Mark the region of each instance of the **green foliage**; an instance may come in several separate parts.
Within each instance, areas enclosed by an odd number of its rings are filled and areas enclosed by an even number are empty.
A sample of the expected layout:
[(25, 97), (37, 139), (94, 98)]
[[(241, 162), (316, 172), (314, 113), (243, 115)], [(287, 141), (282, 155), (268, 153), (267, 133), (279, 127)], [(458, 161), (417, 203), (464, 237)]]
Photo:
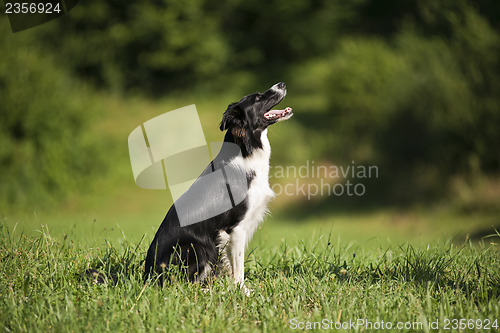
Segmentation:
[[(300, 65), (295, 71), (301, 79), (294, 79), (300, 87), (313, 92), (311, 96), (326, 96), (326, 104), (312, 110), (317, 121), (302, 121), (311, 134), (320, 128), (321, 136), (330, 131), (319, 155), (324, 157), (334, 156), (345, 161), (356, 160), (381, 166), (385, 193), (397, 198), (407, 201), (422, 198), (445, 191), (449, 177), (459, 174), (469, 176), (484, 172), (497, 172), (500, 168), (500, 156), (491, 149), (500, 144), (500, 133), (497, 129), (500, 125), (500, 98), (498, 93), (500, 86), (500, 64), (499, 57), (500, 33), (471, 6), (464, 1), (447, 9), (445, 17), (437, 18), (426, 12), (423, 4), (415, 15), (432, 16), (429, 22), (408, 19), (402, 30), (390, 34), (384, 39), (372, 36), (342, 38), (337, 49), (328, 56)], [(438, 6), (446, 6), (445, 1)]]
[[(196, 99), (207, 99), (218, 105), (221, 91), (234, 93), (235, 99), (253, 90), (262, 90), (269, 84), (285, 80), (290, 91), (286, 103), (296, 110), (294, 119), (285, 125), (281, 137), (271, 139), (275, 147), (274, 162), (304, 164), (305, 159), (335, 163), (354, 160), (380, 165), (383, 185), (395, 196), (410, 201), (446, 191), (448, 178), (458, 175), (468, 177), (486, 173), (499, 174), (500, 155), (491, 149), (500, 145), (500, 58), (500, 25), (498, 21), (500, 6), (497, 2), (464, 0), (385, 0), (381, 1), (305, 0), (278, 1), (207, 0), (130, 2), (89, 0), (77, 6), (67, 15), (28, 31), (12, 35), (5, 30), (1, 43), (3, 51), (0, 76), (5, 102), (1, 107), (6, 116), (0, 152), (3, 176), (13, 184), (2, 188), (2, 196), (13, 202), (32, 195), (25, 191), (33, 184), (35, 189), (60, 189), (96, 168), (71, 155), (84, 151), (87, 141), (68, 134), (84, 131), (90, 93), (72, 81), (84, 80), (103, 92), (123, 96), (134, 94), (178, 96), (196, 94)], [(33, 183), (35, 164), (48, 176), (49, 170), (62, 169), (42, 183)], [(31, 137), (19, 144), (19, 128)], [(47, 143), (57, 141), (62, 146), (83, 147), (67, 150)], [(50, 157), (58, 150), (66, 160)], [(38, 165), (27, 158), (36, 154)], [(300, 139), (290, 144), (291, 137)]]
[(95, 141), (90, 139), (89, 133), (85, 131), (89, 119), (92, 113), (93, 104), (85, 100), (84, 86), (75, 82), (52, 62), (50, 57), (44, 56), (25, 36), (13, 35), (2, 29), (0, 36), (0, 48), (9, 52), (3, 53), (0, 65), (0, 141), (0, 204), (46, 204), (84, 184), (95, 171), (102, 167), (102, 160)]
[(78, 6), (68, 15), (40, 28), (38, 41), (50, 52), (56, 49), (58, 58), (71, 70), (99, 85), (119, 92), (138, 91), (156, 95), (162, 95), (174, 89), (187, 89), (199, 84), (221, 86), (234, 79), (234, 73), (244, 70), (261, 76), (282, 75), (287, 71), (287, 64), (297, 62), (320, 54), (331, 49), (345, 24), (355, 17), (356, 2), (318, 0), (314, 1), (298, 0), (286, 2), (282, 1), (239, 1), (191, 0), (182, 2), (167, 0), (135, 3), (89, 0), (83, 6)]
[(171, 0), (162, 0), (153, 2), (124, 3), (119, 1), (104, 2), (100, 1), (89, 1), (73, 10), (71, 14), (40, 30), (40, 40), (47, 50), (59, 50), (58, 58), (65, 62), (68, 68), (98, 84), (119, 93), (131, 90), (159, 94), (163, 94), (197, 80), (204, 80), (218, 73), (225, 64), (228, 56), (228, 46), (224, 43), (216, 17), (207, 12), (205, 0), (192, 0), (180, 2)]

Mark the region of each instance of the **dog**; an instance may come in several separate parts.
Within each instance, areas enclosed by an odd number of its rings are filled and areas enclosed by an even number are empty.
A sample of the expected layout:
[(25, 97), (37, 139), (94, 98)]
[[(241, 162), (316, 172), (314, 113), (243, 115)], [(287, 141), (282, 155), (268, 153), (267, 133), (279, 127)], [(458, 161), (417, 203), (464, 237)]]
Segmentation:
[[(209, 274), (218, 272), (221, 267), (227, 271), (238, 286), (248, 292), (244, 285), (244, 252), (254, 232), (264, 218), (269, 200), (273, 198), (274, 194), (269, 185), (269, 164), (271, 149), (267, 134), (268, 126), (290, 118), (293, 114), (292, 109), (288, 107), (282, 110), (271, 110), (283, 100), (287, 92), (285, 82), (279, 82), (263, 93), (256, 93), (245, 96), (238, 102), (230, 104), (224, 113), (220, 125), (220, 131), (227, 131), (220, 152), (183, 196), (178, 199), (170, 208), (159, 228), (148, 250), (145, 262), (145, 280), (153, 273), (158, 273), (160, 283), (172, 268), (180, 268), (184, 278), (190, 281), (204, 281)], [(215, 216), (205, 218), (201, 221), (183, 226), (178, 213), (180, 201), (188, 202), (188, 212), (204, 216), (203, 212), (212, 210), (222, 198), (217, 189), (227, 188), (233, 207)], [(217, 170), (224, 170), (224, 179), (201, 186), (202, 177), (210, 175)], [(243, 177), (243, 182), (233, 186), (230, 174), (235, 174), (234, 179)]]

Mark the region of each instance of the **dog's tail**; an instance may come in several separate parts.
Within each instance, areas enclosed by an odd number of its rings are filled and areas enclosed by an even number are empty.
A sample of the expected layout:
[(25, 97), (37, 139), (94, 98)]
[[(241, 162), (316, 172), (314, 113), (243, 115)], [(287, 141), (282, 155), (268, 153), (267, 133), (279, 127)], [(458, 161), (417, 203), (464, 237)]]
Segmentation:
[(166, 251), (162, 251), (154, 241), (148, 252), (145, 267), (145, 281), (154, 273), (159, 274), (158, 279), (161, 285), (166, 278), (173, 279), (177, 278), (182, 280), (195, 281), (203, 281), (211, 269), (210, 265), (217, 257), (217, 248), (198, 240), (191, 239), (184, 241), (180, 240), (175, 244), (168, 246)]

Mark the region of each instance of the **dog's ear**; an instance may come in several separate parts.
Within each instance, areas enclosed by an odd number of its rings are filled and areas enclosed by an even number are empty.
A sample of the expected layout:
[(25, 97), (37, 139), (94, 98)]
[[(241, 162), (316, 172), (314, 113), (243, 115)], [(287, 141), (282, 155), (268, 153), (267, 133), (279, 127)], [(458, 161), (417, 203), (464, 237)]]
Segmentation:
[(226, 130), (231, 127), (240, 126), (241, 126), (242, 122), (242, 117), (241, 119), (242, 114), (241, 110), (239, 107), (238, 102), (229, 105), (227, 109), (224, 113), (220, 125), (220, 130), (222, 131)]

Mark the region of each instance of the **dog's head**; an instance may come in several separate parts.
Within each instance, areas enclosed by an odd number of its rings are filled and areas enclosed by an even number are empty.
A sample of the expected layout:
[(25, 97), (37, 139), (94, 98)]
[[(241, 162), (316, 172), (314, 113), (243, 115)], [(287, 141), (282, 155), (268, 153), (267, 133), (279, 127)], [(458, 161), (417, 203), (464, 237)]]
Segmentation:
[(288, 119), (293, 115), (292, 109), (288, 107), (281, 110), (273, 110), (271, 109), (281, 102), (286, 95), (287, 90), (284, 81), (274, 85), (264, 93), (255, 93), (244, 97), (238, 102), (230, 104), (223, 115), (220, 127), (221, 131), (228, 130), (232, 135), (236, 143), (250, 153), (253, 148), (262, 148), (260, 140), (261, 133), (269, 126), (277, 122)]

